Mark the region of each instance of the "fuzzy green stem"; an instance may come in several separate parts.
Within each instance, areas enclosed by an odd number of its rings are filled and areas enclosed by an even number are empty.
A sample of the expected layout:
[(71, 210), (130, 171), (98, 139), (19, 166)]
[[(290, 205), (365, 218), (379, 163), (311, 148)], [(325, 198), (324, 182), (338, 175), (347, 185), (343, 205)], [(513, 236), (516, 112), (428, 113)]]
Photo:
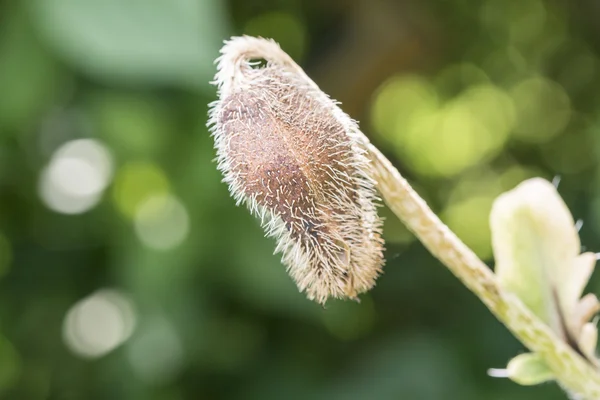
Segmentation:
[(388, 206), (406, 225), (432, 254), (439, 260), (475, 294), (506, 327), (528, 348), (542, 357), (554, 374), (558, 383), (570, 394), (585, 399), (600, 399), (600, 372), (551, 331), (551, 329), (538, 318), (515, 296), (501, 289), (494, 274), (435, 214), (383, 154), (365, 138), (364, 146), (373, 162), (378, 188)]

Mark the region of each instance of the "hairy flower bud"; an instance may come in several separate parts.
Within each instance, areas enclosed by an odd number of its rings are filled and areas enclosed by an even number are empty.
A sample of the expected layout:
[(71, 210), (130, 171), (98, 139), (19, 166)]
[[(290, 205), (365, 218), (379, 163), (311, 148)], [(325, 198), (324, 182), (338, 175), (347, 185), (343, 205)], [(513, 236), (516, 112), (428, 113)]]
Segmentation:
[[(383, 241), (381, 237), (381, 222), (376, 211), (375, 183), (371, 178), (370, 164), (359, 143), (361, 134), (356, 122), (352, 120), (306, 76), (297, 64), (272, 41), (249, 37), (237, 37), (228, 41), (222, 49), (214, 82), (218, 87), (219, 100), (211, 105), (209, 125), (214, 136), (219, 169), (238, 204), (245, 203), (252, 212), (259, 216), (267, 234), (277, 239), (277, 252), (283, 253), (283, 263), (301, 291), (305, 291), (309, 299), (324, 303), (329, 297), (352, 298), (372, 288), (383, 264)], [(264, 59), (268, 63), (260, 67), (251, 62), (256, 59)]]

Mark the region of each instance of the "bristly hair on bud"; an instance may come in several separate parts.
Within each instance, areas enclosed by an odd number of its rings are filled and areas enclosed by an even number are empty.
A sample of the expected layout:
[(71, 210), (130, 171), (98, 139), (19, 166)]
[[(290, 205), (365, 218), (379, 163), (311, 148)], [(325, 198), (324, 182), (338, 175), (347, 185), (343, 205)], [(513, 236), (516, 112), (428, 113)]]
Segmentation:
[[(245, 203), (252, 213), (258, 216), (267, 235), (277, 239), (276, 252), (282, 252), (282, 261), (298, 287), (310, 299), (323, 304), (330, 298), (356, 298), (373, 287), (384, 263), (381, 221), (377, 214), (378, 201), (370, 162), (360, 144), (362, 135), (356, 122), (341, 110), (273, 40), (244, 36), (229, 39), (221, 50), (214, 82), (218, 89), (218, 100), (210, 104), (209, 125), (215, 141), (218, 166), (237, 204)], [(266, 61), (264, 65), (256, 64), (259, 59)]]

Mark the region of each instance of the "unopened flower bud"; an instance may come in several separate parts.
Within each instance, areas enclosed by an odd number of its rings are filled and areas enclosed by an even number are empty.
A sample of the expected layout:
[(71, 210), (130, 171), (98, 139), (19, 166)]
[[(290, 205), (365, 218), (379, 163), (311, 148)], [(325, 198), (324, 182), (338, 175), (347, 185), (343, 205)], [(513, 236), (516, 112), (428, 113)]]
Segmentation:
[[(267, 234), (277, 239), (277, 248), (283, 255), (283, 263), (301, 291), (305, 291), (309, 298), (323, 303), (329, 298), (352, 298), (372, 288), (383, 264), (383, 242), (381, 236), (381, 222), (376, 211), (375, 183), (371, 178), (370, 164), (359, 144), (360, 132), (356, 122), (352, 120), (306, 76), (302, 70), (272, 41), (249, 37), (237, 37), (227, 42), (221, 51), (214, 83), (218, 86), (219, 99), (212, 104), (209, 123), (215, 140), (219, 168), (234, 198), (259, 216)], [(263, 59), (267, 61), (265, 66), (253, 68), (252, 59)]]

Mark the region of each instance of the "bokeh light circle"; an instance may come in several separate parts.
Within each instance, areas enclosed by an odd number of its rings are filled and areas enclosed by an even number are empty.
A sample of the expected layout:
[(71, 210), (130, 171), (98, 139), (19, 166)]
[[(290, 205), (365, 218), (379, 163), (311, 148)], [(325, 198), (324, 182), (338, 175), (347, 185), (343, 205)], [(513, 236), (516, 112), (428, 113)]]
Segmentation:
[(41, 172), (38, 189), (40, 196), (47, 207), (56, 212), (67, 214), (78, 214), (89, 210), (95, 206), (99, 201), (105, 188), (112, 180), (113, 164), (112, 156), (106, 146), (96, 139), (78, 139), (67, 142), (54, 153), (48, 164)]
[(189, 230), (189, 215), (184, 205), (174, 196), (170, 194), (160, 195), (150, 196), (139, 206), (134, 219), (135, 230), (140, 241), (148, 247), (158, 250), (169, 250), (175, 248), (184, 241), (188, 234)]
[(131, 300), (119, 291), (108, 289), (103, 289), (75, 303), (68, 311), (63, 324), (63, 339), (68, 348), (75, 354), (84, 358), (98, 358), (110, 352), (120, 345), (130, 337), (136, 324), (136, 314)]

